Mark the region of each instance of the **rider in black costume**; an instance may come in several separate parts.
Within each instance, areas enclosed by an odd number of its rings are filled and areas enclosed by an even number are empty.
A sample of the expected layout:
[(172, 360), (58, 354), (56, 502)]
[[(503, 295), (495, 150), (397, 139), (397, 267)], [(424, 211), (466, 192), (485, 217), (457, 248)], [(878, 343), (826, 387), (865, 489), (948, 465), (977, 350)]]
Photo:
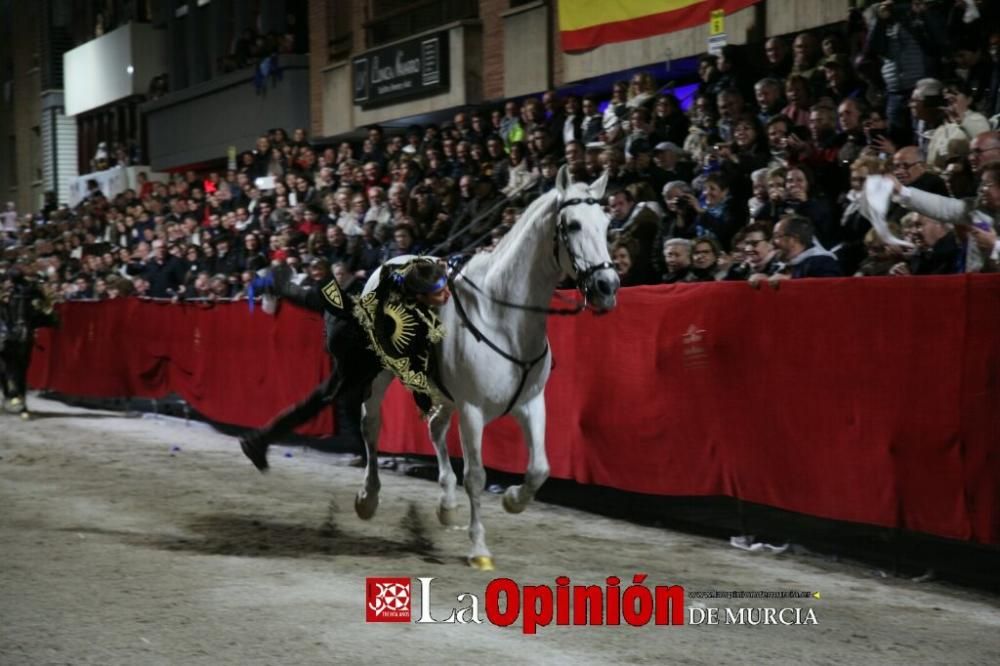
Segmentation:
[(371, 293), (363, 297), (342, 290), (334, 277), (319, 289), (305, 289), (289, 282), (289, 272), (284, 269), (273, 271), (272, 291), (310, 309), (323, 312), (327, 347), (335, 362), (334, 371), (303, 400), (283, 411), (266, 426), (240, 438), (241, 449), (261, 472), (268, 468), (266, 453), (268, 446), (314, 416), (326, 406), (337, 402), (341, 436), (356, 438), (360, 445), (361, 405), (370, 392), (371, 383), (383, 368), (391, 369), (415, 394), (418, 404), (426, 413), (438, 398), (429, 377), (433, 360), (429, 347), (444, 335), (433, 308), (445, 303), (450, 295), (445, 269), (436, 259), (419, 257), (400, 264), (385, 264), (380, 283)]

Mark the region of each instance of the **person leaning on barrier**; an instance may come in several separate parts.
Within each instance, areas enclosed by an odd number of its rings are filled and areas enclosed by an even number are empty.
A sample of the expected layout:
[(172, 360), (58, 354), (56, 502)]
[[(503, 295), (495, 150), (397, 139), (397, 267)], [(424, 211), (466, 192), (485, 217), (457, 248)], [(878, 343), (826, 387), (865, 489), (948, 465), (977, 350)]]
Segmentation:
[(326, 348), (335, 361), (333, 372), (304, 399), (284, 410), (264, 427), (240, 437), (241, 449), (259, 471), (268, 469), (266, 454), (268, 446), (312, 418), (325, 407), (336, 401), (340, 437), (357, 450), (361, 450), (361, 407), (371, 390), (371, 384), (383, 369), (391, 369), (413, 394), (419, 407), (426, 415), (441, 398), (432, 384), (433, 358), (430, 347), (442, 339), (444, 333), (435, 309), (447, 302), (451, 295), (444, 266), (434, 257), (404, 257), (382, 265), (379, 284), (365, 297), (342, 286), (335, 275), (321, 288), (305, 289), (291, 283), (286, 269), (277, 268), (273, 271), (270, 290), (301, 305), (324, 313)]
[(814, 227), (809, 219), (793, 215), (781, 218), (775, 227), (772, 239), (783, 266), (770, 276), (758, 273), (750, 277), (749, 282), (752, 288), (759, 288), (760, 283), (766, 279), (773, 288), (777, 289), (781, 280), (792, 279), (826, 277), (840, 277), (842, 273), (839, 263), (834, 255), (816, 243)]

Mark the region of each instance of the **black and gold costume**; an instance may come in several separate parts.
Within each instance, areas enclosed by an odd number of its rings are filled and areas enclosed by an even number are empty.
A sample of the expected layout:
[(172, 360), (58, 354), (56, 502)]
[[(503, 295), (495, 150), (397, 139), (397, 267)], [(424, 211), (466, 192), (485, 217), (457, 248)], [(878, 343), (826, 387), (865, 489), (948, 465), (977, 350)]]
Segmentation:
[(392, 371), (413, 394), (425, 415), (443, 399), (432, 378), (434, 371), (434, 346), (443, 339), (445, 331), (435, 311), (419, 302), (401, 286), (405, 280), (406, 272), (412, 269), (416, 262), (437, 260), (418, 258), (397, 267), (388, 265), (383, 268), (383, 275), (377, 287), (361, 299), (354, 308), (354, 315), (367, 335), (370, 348), (376, 354), (381, 366)]
[(433, 367), (432, 346), (443, 338), (443, 330), (433, 309), (418, 303), (404, 286), (404, 278), (414, 262), (436, 260), (419, 258), (405, 264), (383, 266), (379, 286), (365, 297), (342, 290), (333, 277), (319, 289), (308, 289), (289, 283), (289, 273), (275, 270), (273, 292), (310, 309), (323, 312), (327, 350), (335, 359), (334, 372), (302, 401), (286, 409), (266, 426), (240, 438), (243, 451), (260, 470), (267, 469), (266, 450), (268, 445), (288, 434), (332, 403), (337, 404), (338, 438), (349, 439), (356, 451), (362, 448), (360, 424), (362, 404), (370, 393), (371, 384), (383, 368), (391, 369), (414, 394), (418, 404), (426, 414), (440, 398), (430, 378)]

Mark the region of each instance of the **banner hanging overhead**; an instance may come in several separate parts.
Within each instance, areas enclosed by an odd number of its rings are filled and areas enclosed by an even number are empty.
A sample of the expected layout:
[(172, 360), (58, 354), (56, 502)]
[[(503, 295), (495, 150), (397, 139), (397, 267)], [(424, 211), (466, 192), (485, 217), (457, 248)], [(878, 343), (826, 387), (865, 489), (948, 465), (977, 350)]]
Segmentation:
[(645, 38), (706, 24), (710, 22), (713, 12), (721, 10), (727, 15), (754, 4), (760, 0), (559, 0), (559, 26), (562, 49), (568, 52), (581, 51), (607, 44)]

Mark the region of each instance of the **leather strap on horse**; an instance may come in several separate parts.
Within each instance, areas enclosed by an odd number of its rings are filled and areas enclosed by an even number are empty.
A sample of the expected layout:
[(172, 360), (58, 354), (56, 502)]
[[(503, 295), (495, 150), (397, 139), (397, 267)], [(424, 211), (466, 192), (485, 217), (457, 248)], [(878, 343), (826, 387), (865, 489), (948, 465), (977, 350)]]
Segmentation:
[(518, 387), (502, 415), (508, 414), (516, 403), (523, 390), (530, 372), (537, 363), (544, 359), (549, 352), (549, 346), (547, 340), (541, 354), (531, 360), (522, 360), (507, 352), (494, 343), (481, 332), (470, 319), (458, 295), (458, 291), (454, 282), (450, 280), (453, 299), (459, 316), (463, 323), (477, 341), (484, 343), (495, 352), (521, 369), (521, 379)]

